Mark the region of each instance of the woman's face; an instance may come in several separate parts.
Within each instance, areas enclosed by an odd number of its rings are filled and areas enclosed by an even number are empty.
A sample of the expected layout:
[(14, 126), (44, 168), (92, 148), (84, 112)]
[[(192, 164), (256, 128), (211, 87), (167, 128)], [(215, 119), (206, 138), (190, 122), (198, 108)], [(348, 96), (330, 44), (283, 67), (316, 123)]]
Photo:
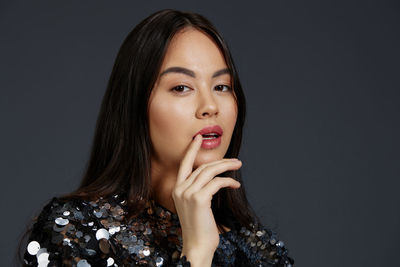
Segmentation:
[(229, 73), (222, 53), (212, 39), (200, 31), (190, 28), (186, 28), (175, 35), (172, 39), (168, 48), (157, 79), (149, 100), (149, 123), (153, 154), (152, 160), (164, 167), (174, 167), (178, 166), (195, 134), (205, 127), (219, 125), (223, 131), (220, 145), (213, 148), (200, 148), (193, 166), (195, 167), (207, 162), (218, 160), (223, 158), (228, 148), (237, 118), (237, 107)]

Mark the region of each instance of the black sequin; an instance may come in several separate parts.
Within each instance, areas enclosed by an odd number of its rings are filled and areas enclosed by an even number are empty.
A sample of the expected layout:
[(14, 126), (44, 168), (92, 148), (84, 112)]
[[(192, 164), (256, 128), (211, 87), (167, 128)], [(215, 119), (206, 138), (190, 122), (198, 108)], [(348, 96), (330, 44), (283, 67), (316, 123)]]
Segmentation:
[[(121, 195), (115, 195), (106, 199), (101, 198), (96, 201), (88, 201), (76, 200), (64, 201), (54, 198), (44, 207), (37, 220), (30, 235), (24, 258), (25, 266), (76, 266), (80, 267), (99, 266), (191, 266), (185, 256), (181, 257), (182, 245), (182, 235), (178, 216), (152, 201), (147, 206), (141, 215), (130, 220), (125, 219), (126, 199)], [(291, 267), (294, 263), (293, 259), (288, 256), (288, 251), (283, 242), (279, 240), (274, 232), (267, 228), (253, 224), (251, 228), (232, 229), (228, 232), (220, 234), (220, 241), (213, 258), (212, 266), (280, 266)]]

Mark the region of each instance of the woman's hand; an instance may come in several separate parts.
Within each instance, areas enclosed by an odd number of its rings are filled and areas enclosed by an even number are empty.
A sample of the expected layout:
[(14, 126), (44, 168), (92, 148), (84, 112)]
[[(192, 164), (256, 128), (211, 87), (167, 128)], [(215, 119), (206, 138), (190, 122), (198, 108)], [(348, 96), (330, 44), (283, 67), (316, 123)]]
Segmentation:
[(182, 253), (191, 262), (191, 266), (211, 266), (212, 259), (219, 242), (219, 232), (211, 208), (211, 201), (214, 194), (220, 189), (225, 187), (240, 188), (240, 183), (232, 178), (226, 177), (214, 177), (217, 175), (226, 171), (241, 168), (241, 161), (234, 159), (224, 159), (203, 164), (192, 172), (195, 159), (202, 142), (202, 137), (200, 134), (195, 137), (182, 161), (181, 161), (176, 184), (174, 189), (172, 195), (180, 222), (182, 230), (183, 246)]

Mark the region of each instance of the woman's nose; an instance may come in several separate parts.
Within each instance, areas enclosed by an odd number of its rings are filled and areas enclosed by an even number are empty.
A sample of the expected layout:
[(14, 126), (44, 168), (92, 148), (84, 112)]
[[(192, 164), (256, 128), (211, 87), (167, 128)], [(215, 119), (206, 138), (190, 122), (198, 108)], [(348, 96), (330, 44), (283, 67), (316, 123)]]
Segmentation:
[(209, 90), (202, 90), (204, 91), (198, 90), (201, 91), (198, 95), (198, 108), (196, 113), (196, 117), (201, 118), (214, 116), (218, 114), (218, 105), (214, 98), (212, 90), (208, 89)]

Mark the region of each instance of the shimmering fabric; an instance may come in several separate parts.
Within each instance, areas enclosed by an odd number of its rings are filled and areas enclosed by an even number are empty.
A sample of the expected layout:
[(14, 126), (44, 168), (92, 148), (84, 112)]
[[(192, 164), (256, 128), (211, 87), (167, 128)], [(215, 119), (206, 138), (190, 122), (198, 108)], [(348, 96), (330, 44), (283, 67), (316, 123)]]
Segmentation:
[[(115, 195), (108, 199), (100, 199), (96, 201), (88, 201), (76, 200), (64, 201), (54, 198), (44, 207), (37, 220), (30, 235), (24, 258), (26, 266), (76, 266), (80, 267), (95, 266), (190, 266), (190, 262), (183, 258), (179, 259), (182, 248), (182, 236), (178, 216), (154, 202), (149, 203), (147, 207), (141, 215), (128, 221), (125, 217), (126, 199), (121, 195)], [(242, 228), (229, 231), (220, 235), (220, 241), (213, 258), (212, 266), (284, 266), (289, 267), (293, 265), (293, 259), (288, 256), (288, 252), (283, 242), (278, 240), (277, 235), (267, 228), (252, 225), (251, 229)]]

